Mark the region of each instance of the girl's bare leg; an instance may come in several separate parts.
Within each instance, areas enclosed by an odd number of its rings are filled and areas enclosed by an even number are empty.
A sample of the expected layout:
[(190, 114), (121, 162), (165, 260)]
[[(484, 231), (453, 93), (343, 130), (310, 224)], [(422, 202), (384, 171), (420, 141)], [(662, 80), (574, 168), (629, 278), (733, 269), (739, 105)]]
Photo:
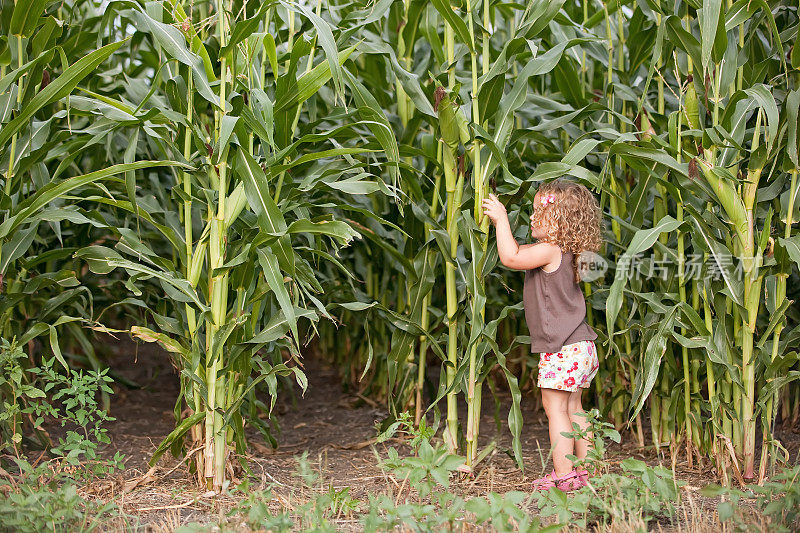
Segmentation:
[[(578, 425), (582, 431), (587, 431), (588, 425), (581, 402), (581, 397), (583, 390), (579, 388), (576, 392), (569, 393), (568, 406), (568, 411), (570, 422)], [(574, 440), (575, 456), (580, 460), (585, 459), (591, 444), (592, 435), (588, 432), (587, 436), (589, 440), (585, 439)]]
[(542, 388), (542, 395), (543, 403), (548, 419), (553, 463), (556, 476), (562, 477), (572, 472), (573, 468), (572, 462), (566, 457), (574, 453), (575, 440), (561, 435), (572, 431), (569, 410), (570, 393), (566, 391)]

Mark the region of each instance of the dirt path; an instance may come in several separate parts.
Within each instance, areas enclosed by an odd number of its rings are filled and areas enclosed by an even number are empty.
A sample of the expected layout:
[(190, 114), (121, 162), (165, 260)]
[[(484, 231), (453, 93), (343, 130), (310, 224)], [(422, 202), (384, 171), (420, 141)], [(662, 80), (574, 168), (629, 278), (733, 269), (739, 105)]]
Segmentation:
[[(297, 457), (308, 451), (309, 465), (321, 472), (324, 480), (338, 490), (349, 486), (351, 497), (367, 502), (369, 493), (375, 494), (385, 490), (389, 482), (378, 467), (375, 452), (385, 458), (388, 446), (397, 446), (403, 454), (409, 451), (402, 443), (394, 442), (375, 445), (376, 427), (388, 414), (385, 410), (344, 394), (335, 370), (319, 360), (305, 360), (309, 386), (304, 397), (295, 389), (294, 399), (285, 394), (276, 407), (279, 448), (273, 451), (254, 430), (248, 431), (252, 451), (247, 460), (263, 488), (277, 483), (276, 494), (284, 487), (286, 494), (301, 484), (296, 475)], [(126, 455), (124, 477), (130, 487), (131, 481), (142, 477), (150, 470), (147, 463), (158, 444), (174, 427), (173, 407), (179, 391), (177, 375), (162, 352), (151, 346), (122, 342), (113, 348), (116, 353), (112, 365), (119, 373), (141, 385), (141, 390), (119, 387), (112, 399), (112, 414), (117, 420), (108, 426), (111, 443), (106, 452), (109, 456), (118, 451)], [(123, 498), (125, 511), (139, 516), (144, 523), (168, 525), (178, 522), (211, 520), (234, 502), (229, 499), (201, 500), (179, 509), (169, 508), (192, 500), (199, 492), (189, 479), (188, 468), (181, 466), (165, 476), (178, 463), (167, 455), (160, 462), (152, 477), (145, 480)], [(515, 466), (510, 454), (511, 436), (496, 431), (491, 402), (483, 416), (481, 445), (485, 445), (492, 439), (497, 440), (497, 447), (475, 479), (456, 482), (453, 488), (463, 495), (527, 489), (530, 483)], [(523, 450), (534, 475), (542, 471), (539, 442), (546, 448), (547, 432), (541, 414), (531, 411), (532, 401), (523, 403), (525, 424)]]

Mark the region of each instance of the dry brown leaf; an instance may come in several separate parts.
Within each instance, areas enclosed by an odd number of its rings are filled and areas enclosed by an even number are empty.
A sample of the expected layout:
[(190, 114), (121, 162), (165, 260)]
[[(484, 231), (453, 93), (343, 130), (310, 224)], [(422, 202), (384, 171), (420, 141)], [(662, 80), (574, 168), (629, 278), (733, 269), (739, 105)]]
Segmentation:
[(155, 474), (157, 467), (153, 466), (144, 475), (134, 479), (125, 481), (123, 488), (123, 493), (129, 493), (141, 485), (150, 483), (154, 482), (158, 479)]

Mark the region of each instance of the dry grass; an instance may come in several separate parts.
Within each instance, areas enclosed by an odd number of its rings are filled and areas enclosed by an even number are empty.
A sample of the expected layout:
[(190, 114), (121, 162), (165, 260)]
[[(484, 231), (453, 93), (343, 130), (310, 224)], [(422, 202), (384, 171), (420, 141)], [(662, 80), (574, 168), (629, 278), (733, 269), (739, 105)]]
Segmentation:
[[(369, 495), (384, 494), (398, 503), (418, 501), (408, 485), (377, 468), (377, 457), (386, 457), (389, 445), (397, 448), (401, 455), (412, 453), (402, 439), (375, 445), (375, 423), (387, 415), (381, 409), (344, 395), (334, 370), (309, 360), (307, 369), (314, 382), (303, 399), (293, 408), (281, 403), (277, 408), (281, 448), (272, 451), (255, 433), (249, 434), (252, 452), (246, 459), (251, 471), (250, 477), (238, 470), (233, 473), (241, 480), (247, 477), (250, 491), (270, 491), (269, 513), (274, 516), (282, 513), (299, 514), (330, 487), (339, 490), (349, 487), (349, 495), (360, 503), (355, 513), (342, 512), (329, 519), (341, 531), (362, 531), (361, 516), (368, 511)], [(189, 523), (214, 524), (224, 523), (233, 531), (248, 531), (241, 515), (227, 519), (228, 513), (242, 502), (244, 495), (235, 491), (219, 495), (206, 493), (195, 485), (187, 463), (165, 456), (154, 469), (146, 464), (162, 436), (172, 429), (171, 414), (162, 407), (170, 404), (175, 385), (167, 368), (148, 391), (129, 390), (115, 397), (112, 411), (117, 420), (108, 427), (113, 445), (105, 452), (112, 456), (118, 450), (126, 455), (125, 475), (82, 487), (81, 495), (102, 502), (113, 501), (138, 531), (172, 531)], [(479, 467), (474, 475), (452, 479), (450, 490), (464, 499), (495, 493), (530, 490), (530, 481), (548, 468), (547, 438), (546, 427), (531, 398), (523, 399), (524, 418), (523, 449), (527, 470), (522, 474), (504, 451), (510, 447), (510, 437), (504, 429), (497, 433), (491, 411), (484, 414), (481, 447), (496, 441), (496, 448)], [(689, 468), (678, 459), (675, 471), (678, 478), (687, 481), (674, 521), (650, 522), (650, 530), (668, 532), (723, 532), (730, 530), (719, 523), (716, 512), (717, 499), (700, 496), (698, 489), (712, 480), (710, 466)], [(628, 444), (612, 448), (609, 462), (615, 471), (623, 458), (635, 457), (653, 465), (659, 462), (657, 457)], [(628, 516), (594, 528), (598, 531), (643, 531), (644, 523), (639, 516)], [(309, 466), (321, 477), (309, 487), (296, 476), (297, 458), (305, 450), (309, 450)], [(768, 531), (756, 509), (748, 509), (748, 517), (760, 530)], [(535, 517), (540, 511), (532, 504), (526, 511)], [(465, 531), (477, 530), (472, 524), (458, 524)], [(115, 526), (106, 529), (113, 531), (123, 529)]]
[[(321, 476), (311, 487), (295, 475), (295, 468), (274, 468), (276, 457), (251, 457), (249, 461), (255, 475), (250, 481), (250, 491), (269, 491), (271, 498), (268, 505), (271, 516), (287, 513), (298, 516), (330, 487), (337, 489), (350, 488), (350, 494), (359, 500), (359, 508), (353, 513), (342, 512), (328, 519), (339, 531), (362, 531), (361, 519), (367, 511), (368, 494), (385, 494), (398, 503), (418, 501), (416, 495), (406, 484), (376, 469), (374, 465), (353, 462), (352, 475), (345, 478), (331, 478), (331, 456), (325, 452), (309, 460), (309, 466)], [(199, 491), (190, 482), (186, 466), (176, 469), (170, 464), (158, 468), (146, 483), (137, 485), (131, 492), (116, 494), (117, 505), (146, 531), (169, 532), (189, 523), (225, 524), (226, 530), (250, 532), (242, 514), (228, 518), (228, 513), (243, 501), (243, 493), (210, 494)], [(704, 497), (691, 490), (683, 490), (674, 521), (650, 522), (649, 530), (667, 533), (725, 533), (732, 529), (720, 523), (716, 511), (717, 499)], [(507, 471), (494, 464), (499, 458), (492, 458), (473, 477), (465, 476), (453, 480), (451, 491), (464, 499), (479, 496), (525, 489), (530, 482), (517, 471)], [(647, 531), (648, 527), (640, 515), (616, 517), (611, 523), (594, 525), (589, 529), (601, 533), (629, 533)], [(754, 509), (745, 509), (758, 531), (769, 531), (768, 526)], [(459, 531), (485, 531), (469, 523), (468, 514)], [(295, 457), (283, 456), (281, 462), (297, 463)], [(536, 517), (538, 509), (533, 505), (526, 511)], [(564, 531), (577, 532), (581, 528), (567, 527)], [(165, 478), (158, 478), (158, 472), (171, 474)], [(550, 518), (542, 520), (545, 525), (554, 521)]]

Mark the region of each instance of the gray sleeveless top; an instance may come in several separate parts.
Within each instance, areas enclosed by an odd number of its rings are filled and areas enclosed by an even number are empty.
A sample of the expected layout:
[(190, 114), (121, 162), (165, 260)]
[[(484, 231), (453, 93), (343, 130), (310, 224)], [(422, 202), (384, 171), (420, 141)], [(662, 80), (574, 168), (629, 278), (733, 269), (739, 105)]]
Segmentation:
[(562, 252), (561, 264), (554, 272), (546, 272), (540, 267), (526, 271), (523, 295), (525, 315), (530, 334), (532, 352), (557, 352), (565, 345), (580, 341), (597, 339), (597, 334), (586, 322), (586, 305), (584, 296), (578, 284), (574, 280), (573, 257), (572, 252)]

